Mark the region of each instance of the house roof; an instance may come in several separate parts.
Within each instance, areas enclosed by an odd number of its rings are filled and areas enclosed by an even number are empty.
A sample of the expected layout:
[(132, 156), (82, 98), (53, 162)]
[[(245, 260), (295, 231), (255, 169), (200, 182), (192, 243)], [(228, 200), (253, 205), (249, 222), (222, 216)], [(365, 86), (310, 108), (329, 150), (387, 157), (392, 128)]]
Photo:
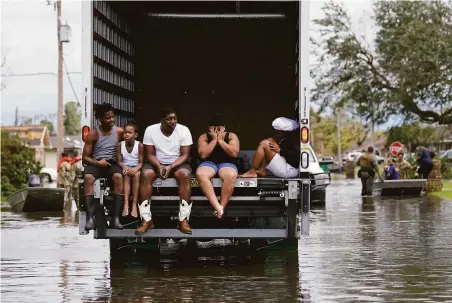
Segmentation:
[(48, 148), (51, 147), (51, 142), (49, 132), (47, 126), (39, 125), (31, 125), (29, 126), (2, 126), (1, 128), (2, 132), (4, 130), (11, 134), (14, 134), (18, 136), (20, 140), (27, 144), (31, 146), (38, 147), (44, 147)]
[[(76, 135), (78, 136), (65, 136), (64, 139), (64, 149), (81, 149), (82, 145), (81, 135)], [(58, 137), (56, 136), (51, 136), (50, 138), (52, 143), (53, 149), (56, 149), (57, 145), (58, 141), (57, 143)]]

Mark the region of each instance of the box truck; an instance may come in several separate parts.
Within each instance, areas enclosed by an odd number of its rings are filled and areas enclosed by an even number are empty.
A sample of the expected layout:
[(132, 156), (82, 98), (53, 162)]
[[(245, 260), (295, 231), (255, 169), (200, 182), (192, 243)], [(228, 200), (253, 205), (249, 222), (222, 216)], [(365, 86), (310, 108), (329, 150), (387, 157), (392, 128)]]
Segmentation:
[[(157, 227), (138, 237), (133, 233), (138, 221), (131, 222), (122, 230), (110, 229), (111, 201), (110, 180), (100, 179), (95, 181), (95, 198), (99, 199), (101, 206), (95, 214), (96, 224), (93, 234), (95, 239), (109, 239), (112, 256), (121, 249), (138, 248), (154, 244), (156, 248), (162, 239), (242, 239), (253, 247), (287, 245), (297, 248), (299, 236), (309, 233), (309, 219), (311, 186), (315, 179), (310, 179), (309, 168), (312, 157), (309, 144), (309, 1), (285, 1), (276, 2), (266, 1), (202, 1), (198, 2), (184, 1), (84, 1), (83, 6), (83, 89), (85, 94), (82, 106), (82, 140), (87, 132), (98, 125), (93, 113), (97, 105), (106, 102), (116, 109), (116, 125), (121, 126), (132, 120), (137, 124), (141, 138), (147, 126), (159, 122), (159, 113), (164, 106), (174, 108), (178, 115), (178, 122), (189, 128), (195, 142), (202, 133), (206, 132), (209, 119), (215, 113), (221, 112), (229, 130), (237, 134), (240, 140), (239, 174), (249, 169), (257, 144), (272, 134), (272, 120), (278, 117), (289, 117), (298, 120), (300, 128), (300, 175), (289, 180), (272, 177), (258, 178), (238, 178), (224, 218), (220, 221), (212, 215), (213, 209), (203, 194), (195, 177), (191, 179), (193, 205), (189, 222), (193, 230), (191, 235), (184, 234), (175, 229), (179, 201), (176, 179), (155, 180), (151, 211)], [(86, 213), (84, 203), (81, 198), (79, 233), (85, 234)], [(191, 149), (191, 164), (196, 167), (196, 142)], [(219, 196), (222, 180), (215, 178), (211, 180)]]

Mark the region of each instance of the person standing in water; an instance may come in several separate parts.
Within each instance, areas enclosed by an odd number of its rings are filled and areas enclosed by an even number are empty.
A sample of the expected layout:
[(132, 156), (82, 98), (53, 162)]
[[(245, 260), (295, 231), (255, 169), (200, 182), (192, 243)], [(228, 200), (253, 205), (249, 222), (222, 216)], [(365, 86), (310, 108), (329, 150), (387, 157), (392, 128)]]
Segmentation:
[(122, 214), (125, 217), (129, 215), (129, 200), (131, 185), (132, 182), (132, 192), (133, 196), (132, 209), (130, 215), (137, 219), (138, 215), (137, 207), (141, 173), (141, 169), (143, 165), (143, 144), (137, 140), (137, 129), (136, 125), (132, 123), (127, 123), (124, 128), (124, 141), (122, 141), (118, 144), (117, 157), (119, 166), (123, 169), (124, 181), (124, 206)]

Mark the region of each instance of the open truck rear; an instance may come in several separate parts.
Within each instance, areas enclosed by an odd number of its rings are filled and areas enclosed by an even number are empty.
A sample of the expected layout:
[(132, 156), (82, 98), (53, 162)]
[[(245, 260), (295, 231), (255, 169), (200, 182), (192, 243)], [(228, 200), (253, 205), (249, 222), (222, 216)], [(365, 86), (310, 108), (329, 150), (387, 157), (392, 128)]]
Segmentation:
[[(146, 127), (159, 121), (159, 112), (164, 107), (173, 107), (178, 115), (178, 122), (187, 126), (191, 131), (194, 141), (206, 130), (209, 118), (215, 113), (222, 113), (229, 129), (238, 135), (241, 143), (239, 174), (250, 168), (254, 151), (261, 140), (271, 135), (273, 119), (280, 116), (292, 117), (300, 122), (300, 177), (295, 179), (264, 178), (238, 179), (224, 219), (218, 220), (212, 215), (213, 210), (193, 176), (191, 184), (193, 205), (190, 221), (193, 231), (191, 235), (183, 234), (176, 229), (175, 221), (178, 211), (177, 181), (173, 179), (155, 180), (151, 208), (156, 228), (139, 237), (133, 234), (138, 221), (128, 223), (125, 230), (109, 229), (111, 199), (108, 180), (96, 180), (94, 193), (103, 206), (96, 214), (96, 228), (93, 232), (95, 239), (110, 239), (110, 248), (112, 255), (120, 249), (137, 248), (152, 244), (156, 247), (161, 239), (172, 238), (213, 239), (217, 238), (246, 239), (254, 247), (273, 245), (291, 245), (296, 249), (300, 235), (309, 233), (310, 190), (309, 169), (309, 153), (303, 152), (309, 145), (309, 105), (308, 92), (309, 70), (309, 11), (308, 2), (240, 2), (110, 1), (84, 1), (83, 6), (83, 88), (85, 92), (83, 107), (83, 134), (99, 124), (92, 115), (96, 105), (107, 101), (117, 110), (116, 124), (120, 126), (133, 119), (138, 125), (141, 139)], [(80, 213), (80, 233), (85, 234), (86, 215), (82, 198)], [(197, 163), (196, 142), (191, 153), (191, 163), (195, 171)], [(221, 179), (212, 179), (218, 196), (221, 188)]]

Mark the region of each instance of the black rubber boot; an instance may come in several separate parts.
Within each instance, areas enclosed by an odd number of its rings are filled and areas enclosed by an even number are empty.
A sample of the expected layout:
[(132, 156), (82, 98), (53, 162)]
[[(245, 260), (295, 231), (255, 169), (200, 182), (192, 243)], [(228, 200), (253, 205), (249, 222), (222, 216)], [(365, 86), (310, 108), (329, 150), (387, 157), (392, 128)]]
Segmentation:
[(124, 199), (124, 195), (114, 193), (114, 198), (113, 213), (112, 215), (111, 228), (115, 229), (119, 229), (122, 230), (123, 228), (122, 224), (120, 223), (119, 218), (121, 216), (123, 208)]
[(85, 230), (89, 231), (90, 230), (94, 229), (95, 224), (94, 219), (95, 209), (96, 211), (94, 195), (87, 195), (86, 197), (85, 195), (85, 200), (87, 215), (87, 219), (85, 227)]

